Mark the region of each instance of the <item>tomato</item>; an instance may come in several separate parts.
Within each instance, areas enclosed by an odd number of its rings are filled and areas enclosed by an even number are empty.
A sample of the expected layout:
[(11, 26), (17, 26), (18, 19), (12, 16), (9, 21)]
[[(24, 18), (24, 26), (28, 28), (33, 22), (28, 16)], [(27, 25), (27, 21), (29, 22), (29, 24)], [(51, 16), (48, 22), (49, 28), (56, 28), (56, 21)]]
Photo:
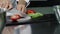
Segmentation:
[(16, 18), (19, 19), (21, 18), (21, 16), (17, 14), (15, 14)]
[(14, 21), (16, 21), (17, 20), (16, 16), (11, 16), (11, 20)]
[(27, 14), (35, 13), (35, 11), (33, 10), (27, 10)]
[(20, 19), (20, 15), (16, 15), (18, 14), (11, 16), (11, 20), (14, 21), (18, 21), (16, 20)]

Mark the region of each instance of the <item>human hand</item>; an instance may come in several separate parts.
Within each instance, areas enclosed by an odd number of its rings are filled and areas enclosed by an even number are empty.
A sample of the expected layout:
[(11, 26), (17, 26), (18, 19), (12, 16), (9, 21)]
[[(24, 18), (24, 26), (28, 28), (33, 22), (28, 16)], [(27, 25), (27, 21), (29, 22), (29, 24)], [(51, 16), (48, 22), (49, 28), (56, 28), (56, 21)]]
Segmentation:
[(0, 8), (5, 8), (10, 10), (12, 8), (12, 4), (11, 4), (10, 0), (0, 0)]
[(18, 0), (17, 9), (18, 10), (24, 12), (26, 12), (26, 2), (24, 0), (20, 0), (19, 2)]

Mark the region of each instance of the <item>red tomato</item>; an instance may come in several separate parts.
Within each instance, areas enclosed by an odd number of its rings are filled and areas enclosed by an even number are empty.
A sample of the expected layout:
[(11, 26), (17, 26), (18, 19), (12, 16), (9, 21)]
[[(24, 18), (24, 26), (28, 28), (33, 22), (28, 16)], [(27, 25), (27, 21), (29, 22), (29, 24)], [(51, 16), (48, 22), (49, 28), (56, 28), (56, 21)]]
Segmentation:
[(16, 15), (18, 14), (11, 16), (11, 20), (13, 21), (17, 21), (17, 19), (20, 19), (20, 15)]
[(33, 10), (27, 10), (27, 14), (35, 13), (35, 11)]
[(14, 21), (16, 21), (17, 20), (16, 16), (11, 16), (11, 20)]
[(17, 14), (15, 15), (18, 20), (19, 18), (20, 20), (21, 16)]

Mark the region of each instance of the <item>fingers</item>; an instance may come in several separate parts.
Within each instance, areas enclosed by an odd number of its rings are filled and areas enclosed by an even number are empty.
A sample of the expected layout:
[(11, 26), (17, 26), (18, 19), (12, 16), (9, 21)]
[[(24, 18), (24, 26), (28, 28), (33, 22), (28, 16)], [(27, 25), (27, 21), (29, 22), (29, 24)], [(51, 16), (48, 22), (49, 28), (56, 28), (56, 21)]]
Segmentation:
[(3, 8), (5, 8), (5, 6), (8, 6), (8, 2), (5, 2), (1, 1), (0, 3), (0, 7)]
[(2, 8), (6, 8), (7, 10), (8, 7), (8, 3), (4, 3), (2, 7)]
[(26, 11), (25, 10), (25, 6), (22, 6), (22, 12)]
[(17, 10), (21, 11), (21, 7), (23, 7), (21, 5), (17, 5)]
[(4, 9), (5, 8), (9, 10), (12, 8), (12, 4), (8, 3), (4, 5)]
[(0, 9), (2, 7), (2, 3), (0, 3)]
[(26, 8), (25, 5), (17, 5), (17, 10), (24, 12), (26, 12)]
[(0, 8), (5, 8), (9, 10), (12, 8), (12, 4), (8, 3), (0, 3)]
[(12, 9), (12, 4), (9, 4), (8, 10)]

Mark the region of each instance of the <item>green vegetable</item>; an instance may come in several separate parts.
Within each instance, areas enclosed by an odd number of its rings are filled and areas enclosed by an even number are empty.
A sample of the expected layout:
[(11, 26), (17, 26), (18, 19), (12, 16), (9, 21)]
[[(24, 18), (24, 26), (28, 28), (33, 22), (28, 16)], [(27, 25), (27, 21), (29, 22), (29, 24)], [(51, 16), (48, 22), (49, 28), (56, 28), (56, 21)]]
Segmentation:
[(35, 13), (31, 14), (27, 14), (33, 18), (37, 18), (43, 16), (43, 14), (41, 13)]

